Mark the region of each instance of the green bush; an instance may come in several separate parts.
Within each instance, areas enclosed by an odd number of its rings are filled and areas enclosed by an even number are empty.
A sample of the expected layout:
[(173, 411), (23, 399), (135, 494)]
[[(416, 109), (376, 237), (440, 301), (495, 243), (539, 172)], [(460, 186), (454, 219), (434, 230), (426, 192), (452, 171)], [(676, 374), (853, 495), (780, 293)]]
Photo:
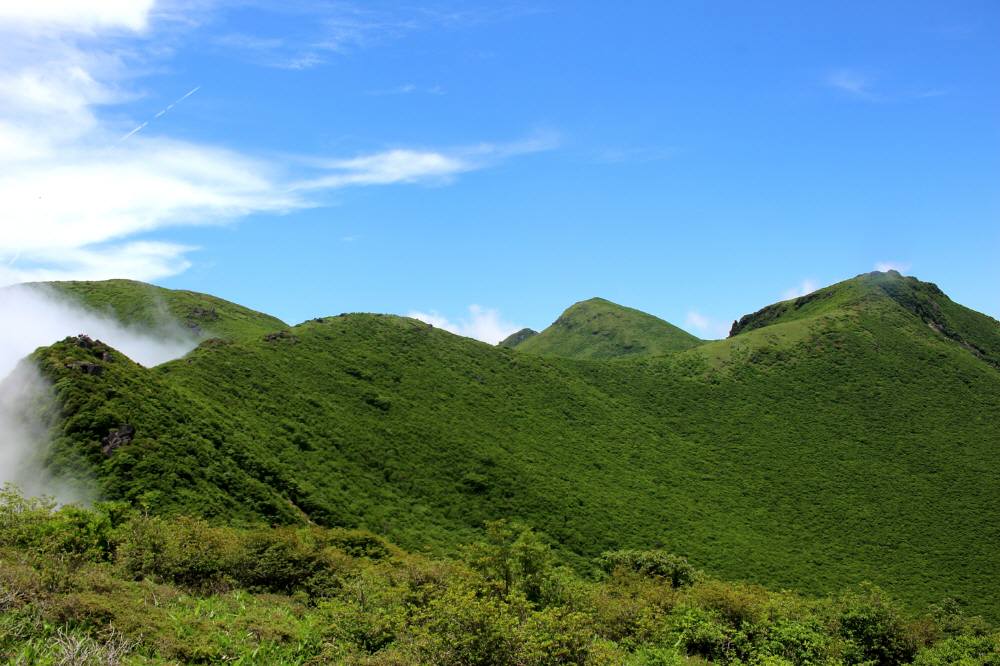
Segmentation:
[(914, 666), (944, 666), (948, 665), (967, 666), (1000, 666), (1000, 634), (995, 634), (991, 636), (972, 636), (966, 635), (950, 638), (919, 653), (914, 660)]
[(603, 553), (598, 559), (598, 564), (604, 571), (609, 573), (617, 569), (622, 569), (632, 571), (648, 577), (661, 579), (670, 583), (672, 587), (677, 588), (690, 585), (695, 581), (697, 573), (694, 567), (689, 564), (686, 558), (660, 550), (618, 550)]
[(854, 653), (849, 655), (853, 660), (869, 662), (882, 666), (911, 663), (918, 647), (914, 631), (907, 623), (898, 607), (890, 601), (881, 589), (866, 583), (857, 591), (841, 596), (838, 620), (841, 635), (853, 644)]

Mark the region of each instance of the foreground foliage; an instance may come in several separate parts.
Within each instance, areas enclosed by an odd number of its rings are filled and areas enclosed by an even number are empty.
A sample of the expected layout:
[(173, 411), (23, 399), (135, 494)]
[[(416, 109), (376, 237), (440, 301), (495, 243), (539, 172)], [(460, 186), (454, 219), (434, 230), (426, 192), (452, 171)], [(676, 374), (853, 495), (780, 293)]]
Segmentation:
[(937, 605), (922, 617), (910, 616), (877, 588), (865, 584), (838, 596), (815, 599), (707, 578), (678, 557), (660, 552), (609, 552), (600, 559), (605, 572), (595, 580), (583, 579), (561, 564), (540, 534), (501, 521), (488, 525), (486, 536), (456, 559), (434, 559), (405, 552), (366, 532), (313, 527), (239, 529), (215, 526), (194, 518), (165, 519), (135, 512), (119, 504), (100, 505), (91, 510), (24, 499), (9, 489), (0, 498), (0, 661), (18, 664), (155, 664), (168, 663), (470, 665), (594, 664), (646, 666), (710, 662), (737, 664), (1000, 664), (1000, 634), (977, 618), (964, 616), (954, 601)]

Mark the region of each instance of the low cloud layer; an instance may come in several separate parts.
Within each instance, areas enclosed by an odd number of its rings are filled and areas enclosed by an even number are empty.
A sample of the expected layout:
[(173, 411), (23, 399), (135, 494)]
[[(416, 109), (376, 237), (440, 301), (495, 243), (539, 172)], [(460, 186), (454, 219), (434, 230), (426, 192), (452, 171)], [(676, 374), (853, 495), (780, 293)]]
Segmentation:
[(14, 482), (29, 494), (49, 494), (65, 502), (82, 499), (81, 489), (49, 476), (44, 470), (44, 458), (48, 442), (46, 424), (41, 420), (51, 396), (51, 389), (31, 363), (21, 361), (39, 347), (51, 344), (68, 336), (83, 334), (101, 340), (145, 366), (153, 366), (184, 355), (196, 345), (194, 336), (172, 321), (164, 310), (162, 321), (155, 330), (144, 330), (123, 326), (110, 316), (88, 311), (44, 287), (16, 286), (0, 290), (0, 312), (5, 325), (0, 328), (0, 483)]
[(156, 330), (144, 330), (123, 326), (110, 315), (104, 315), (87, 310), (45, 287), (16, 286), (0, 289), (0, 310), (7, 325), (0, 327), (0, 379), (13, 371), (18, 362), (39, 347), (51, 344), (68, 336), (84, 334), (107, 343), (142, 365), (150, 367), (184, 355), (198, 343), (193, 335), (171, 320), (165, 309)]
[(496, 344), (513, 333), (523, 328), (503, 320), (497, 310), (482, 307), (478, 305), (472, 305), (468, 307), (469, 317), (456, 321), (452, 321), (435, 312), (428, 313), (417, 311), (410, 312), (406, 315), (455, 334), (476, 339), (491, 344)]

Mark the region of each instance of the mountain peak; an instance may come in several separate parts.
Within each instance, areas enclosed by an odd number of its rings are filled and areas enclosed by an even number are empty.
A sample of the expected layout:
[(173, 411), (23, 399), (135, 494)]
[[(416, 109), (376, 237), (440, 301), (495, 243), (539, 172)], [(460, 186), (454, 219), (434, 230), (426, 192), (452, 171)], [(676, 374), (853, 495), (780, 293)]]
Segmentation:
[(633, 356), (653, 356), (691, 348), (701, 343), (698, 338), (665, 321), (647, 313), (621, 305), (600, 297), (593, 297), (574, 304), (565, 310), (555, 322), (539, 334), (530, 337), (515, 345), (519, 350), (540, 355), (584, 359), (602, 359)]
[(838, 313), (863, 312), (905, 314), (911, 323), (921, 324), (935, 334), (960, 345), (981, 359), (1000, 368), (1000, 321), (955, 303), (935, 284), (904, 275), (895, 270), (865, 273), (808, 294), (769, 305), (734, 322), (729, 338), (761, 328)]

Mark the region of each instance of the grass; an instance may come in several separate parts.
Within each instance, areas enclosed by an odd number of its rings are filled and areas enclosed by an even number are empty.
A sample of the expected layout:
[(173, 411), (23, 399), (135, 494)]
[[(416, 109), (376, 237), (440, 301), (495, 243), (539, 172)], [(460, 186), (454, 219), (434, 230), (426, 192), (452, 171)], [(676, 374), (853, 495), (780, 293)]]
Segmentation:
[(594, 298), (574, 304), (569, 308), (548, 328), (536, 335), (525, 335), (512, 344), (505, 340), (502, 344), (516, 348), (521, 351), (543, 356), (582, 359), (608, 359), (624, 357), (654, 356), (694, 347), (702, 342), (698, 338), (661, 319), (634, 309), (621, 306), (601, 298)]
[[(72, 338), (37, 352), (34, 358), (56, 389), (57, 407), (49, 466), (58, 473), (92, 479), (106, 498), (121, 499), (159, 515), (199, 515), (216, 522), (306, 524), (365, 529), (386, 536), (410, 551), (446, 555), (481, 537), (483, 522), (510, 517), (549, 534), (561, 558), (586, 575), (601, 552), (625, 548), (665, 548), (699, 563), (710, 575), (821, 595), (870, 579), (916, 610), (950, 596), (975, 613), (1000, 618), (1000, 550), (1000, 471), (995, 414), (1000, 414), (1000, 374), (990, 361), (996, 322), (960, 307), (917, 281), (890, 275), (864, 276), (829, 288), (829, 293), (797, 307), (789, 304), (731, 338), (661, 356), (602, 361), (559, 358), (481, 344), (403, 317), (351, 315), (318, 319), (272, 334), (206, 341), (185, 358), (147, 370), (112, 352), (111, 361)], [(135, 428), (135, 439), (107, 457), (101, 441), (125, 423)], [(926, 297), (936, 304), (931, 327), (912, 303)], [(81, 373), (79, 362), (97, 364), (101, 374)]]

